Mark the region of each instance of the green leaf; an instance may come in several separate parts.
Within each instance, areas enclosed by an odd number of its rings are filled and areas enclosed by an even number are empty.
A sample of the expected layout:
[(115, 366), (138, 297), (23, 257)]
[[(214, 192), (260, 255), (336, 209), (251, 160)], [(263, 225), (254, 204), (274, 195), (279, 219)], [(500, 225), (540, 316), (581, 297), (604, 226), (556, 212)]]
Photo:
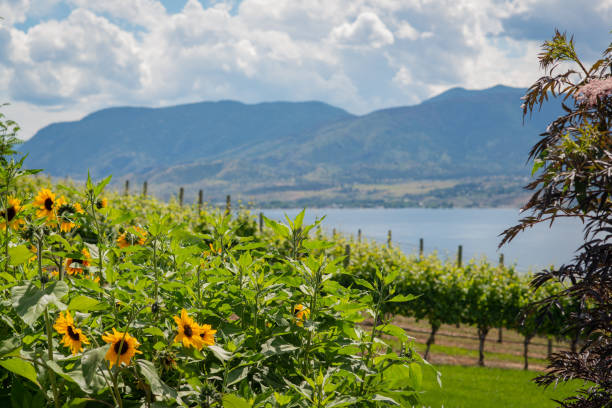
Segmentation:
[(326, 249), (333, 247), (335, 244), (332, 242), (320, 240), (307, 240), (302, 243), (303, 247), (307, 249), (313, 250)]
[(28, 261), (33, 255), (33, 254), (27, 246), (23, 245), (12, 247), (8, 250), (10, 262), (8, 263), (12, 266), (20, 265)]
[(112, 174), (101, 181), (96, 185), (94, 190), (94, 194), (96, 197), (100, 195), (100, 194), (108, 183), (109, 183), (112, 177)]
[(243, 380), (248, 374), (249, 369), (248, 366), (240, 366), (230, 371), (227, 376), (227, 384), (226, 384), (228, 387)]
[(14, 352), (20, 348), (21, 344), (20, 339), (17, 337), (11, 337), (7, 339), (6, 339), (1, 342), (0, 343), (0, 358), (5, 357), (12, 354)]
[(85, 313), (94, 310), (103, 310), (107, 308), (107, 305), (97, 300), (87, 296), (79, 295), (72, 299), (68, 305), (68, 309), (74, 311), (79, 311)]
[(220, 347), (215, 345), (211, 346), (208, 346), (208, 349), (213, 352), (214, 355), (221, 361), (226, 361), (230, 359), (231, 359), (232, 353), (227, 352), (227, 351)]
[(251, 404), (250, 404), (244, 399), (238, 396), (231, 394), (226, 394), (222, 396), (223, 407), (226, 408), (251, 408)]
[(85, 382), (88, 386), (92, 385), (99, 365), (104, 359), (105, 355), (109, 348), (109, 344), (101, 347), (94, 349), (85, 352), (81, 358), (81, 366), (83, 375)]
[(377, 327), (377, 329), (381, 331), (382, 333), (390, 335), (395, 337), (402, 341), (407, 341), (413, 338), (411, 338), (411, 337), (406, 334), (405, 330), (400, 327), (397, 326), (392, 324), (385, 324), (387, 325), (382, 325)]
[(374, 288), (371, 283), (363, 279), (359, 278), (355, 278), (354, 281), (359, 285), (364, 286), (364, 287), (373, 291), (374, 289)]
[(534, 162), (531, 173), (531, 176), (535, 176), (534, 175), (545, 163), (543, 160), (539, 159), (535, 159)]
[(165, 335), (163, 331), (157, 327), (150, 327), (143, 329), (143, 332), (154, 336), (165, 337)]
[(87, 398), (74, 398), (62, 405), (62, 408), (81, 408), (86, 407), (87, 404), (92, 401), (91, 399)]
[(405, 302), (414, 300), (417, 296), (415, 296), (410, 294), (408, 295), (397, 295), (386, 301), (389, 302)]
[(11, 291), (11, 298), (12, 306), (21, 317), (25, 323), (31, 326), (40, 316), (48, 305), (52, 304), (58, 307), (59, 309), (63, 310), (67, 307), (59, 300), (68, 293), (68, 285), (63, 281), (58, 281), (48, 285), (43, 291), (30, 282), (26, 285), (13, 287)]
[(15, 358), (11, 358), (4, 360), (0, 360), (0, 366), (35, 383), (40, 387), (40, 385), (37, 379), (36, 371), (33, 365), (29, 362), (22, 359), (22, 358), (17, 357)]
[(145, 360), (137, 360), (137, 364), (141, 373), (145, 378), (147, 382), (150, 386), (153, 393), (160, 396), (167, 398), (178, 400), (178, 395), (177, 391), (170, 387), (159, 378), (157, 371), (153, 363), (149, 361)]

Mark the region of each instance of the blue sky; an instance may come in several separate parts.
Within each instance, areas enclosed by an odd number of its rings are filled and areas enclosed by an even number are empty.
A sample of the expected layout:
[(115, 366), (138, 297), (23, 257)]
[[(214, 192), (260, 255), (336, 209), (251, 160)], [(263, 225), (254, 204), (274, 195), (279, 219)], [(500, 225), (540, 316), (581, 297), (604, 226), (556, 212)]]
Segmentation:
[(95, 110), (116, 105), (161, 106), (205, 100), (234, 99), (249, 103), (278, 100), (320, 100), (360, 114), (385, 107), (414, 104), (454, 86), (479, 89), (501, 84), (526, 88), (539, 76), (537, 56), (541, 42), (551, 37), (555, 28), (575, 34), (577, 50), (587, 62), (595, 60), (612, 39), (612, 0), (186, 0), (0, 0), (0, 102), (11, 102), (2, 112), (22, 125), (24, 139), (51, 122), (78, 119)]

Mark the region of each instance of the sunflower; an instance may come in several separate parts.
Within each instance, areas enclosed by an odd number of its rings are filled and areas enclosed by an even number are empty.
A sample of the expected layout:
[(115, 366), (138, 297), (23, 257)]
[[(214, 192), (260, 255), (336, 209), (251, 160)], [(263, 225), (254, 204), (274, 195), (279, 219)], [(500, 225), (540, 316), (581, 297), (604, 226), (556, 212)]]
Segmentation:
[(303, 322), (304, 320), (309, 318), (310, 314), (310, 310), (303, 305), (301, 304), (297, 304), (293, 309), (293, 313), (296, 320), (296, 324), (299, 326), (303, 326)]
[(209, 346), (215, 345), (215, 341), (214, 336), (217, 331), (218, 330), (212, 330), (212, 329), (211, 325), (205, 324), (201, 325), (200, 326), (200, 336), (204, 345)]
[(3, 222), (0, 225), (0, 229), (4, 230), (8, 224), (9, 227), (16, 230), (21, 228), (25, 221), (16, 217), (21, 209), (22, 208), (20, 200), (12, 197), (8, 197), (8, 207), (4, 210), (0, 211), (0, 218)]
[(143, 245), (146, 241), (147, 232), (141, 228), (137, 226), (132, 229), (137, 233), (135, 234), (130, 231), (123, 232), (117, 239), (117, 243), (120, 248), (124, 248), (134, 244)]
[(74, 320), (67, 309), (65, 316), (61, 312), (53, 327), (60, 334), (64, 335), (62, 339), (64, 346), (69, 347), (74, 355), (83, 350), (83, 344), (90, 344), (86, 336), (82, 333), (81, 329), (77, 329), (74, 325)]
[(103, 199), (98, 199), (95, 204), (97, 209), (99, 209), (106, 208), (108, 205), (108, 200), (105, 198), (101, 198)]
[(186, 310), (182, 309), (180, 318), (178, 315), (173, 317), (178, 327), (178, 333), (173, 342), (182, 342), (184, 347), (188, 347), (192, 346), (200, 351), (204, 344), (204, 339), (200, 335), (201, 330), (198, 324), (193, 321), (193, 319), (188, 316)]
[(110, 343), (110, 346), (104, 358), (109, 361), (111, 369), (114, 364), (122, 363), (125, 365), (130, 365), (130, 359), (137, 353), (141, 354), (143, 353), (136, 348), (141, 345), (137, 340), (126, 332), (117, 332), (114, 327), (112, 334), (105, 332), (102, 338), (106, 343)]
[(81, 259), (70, 258), (66, 258), (65, 265), (65, 270), (68, 275), (74, 275), (79, 274), (83, 272), (83, 267), (90, 266), (90, 254), (87, 248), (83, 248), (81, 252), (83, 254), (83, 258)]
[(30, 247), (30, 253), (31, 251), (34, 255), (28, 259), (28, 263), (29, 263), (33, 262), (37, 260), (37, 251), (38, 253), (36, 246), (32, 245)]
[(75, 213), (79, 212), (83, 212), (82, 208), (78, 203), (74, 205), (67, 203), (66, 199), (62, 196), (57, 200), (56, 204), (58, 208), (57, 211), (57, 217), (60, 223), (60, 230), (63, 232), (68, 232), (72, 230), (76, 225), (73, 217)]
[(82, 207), (80, 203), (74, 203), (74, 207), (77, 213), (82, 214), (86, 213), (85, 212)]
[(58, 207), (55, 194), (50, 191), (49, 189), (43, 188), (38, 193), (34, 201), (34, 205), (38, 207), (38, 209), (36, 213), (37, 217), (41, 218), (45, 217), (49, 220), (53, 220), (55, 217), (55, 211)]

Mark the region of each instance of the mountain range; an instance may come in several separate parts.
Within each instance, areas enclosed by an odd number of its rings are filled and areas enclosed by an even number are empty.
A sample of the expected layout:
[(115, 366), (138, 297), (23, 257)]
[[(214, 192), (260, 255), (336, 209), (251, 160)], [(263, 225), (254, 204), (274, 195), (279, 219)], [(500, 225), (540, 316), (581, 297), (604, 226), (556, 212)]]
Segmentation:
[(176, 192), (179, 186), (185, 187), (188, 199), (196, 196), (198, 189), (203, 189), (207, 200), (214, 201), (231, 194), (266, 205), (322, 205), (339, 204), (370, 205), (422, 205), (433, 196), (448, 196), (450, 205), (481, 205), (476, 202), (463, 202), (451, 197), (454, 191), (463, 196), (481, 190), (483, 196), (505, 194), (513, 197), (530, 170), (526, 164), (528, 152), (548, 123), (561, 112), (556, 106), (547, 106), (523, 120), (520, 105), (525, 89), (497, 86), (479, 91), (454, 88), (416, 105), (378, 110), (365, 115), (353, 115), (342, 109), (320, 102), (274, 102), (247, 104), (234, 101), (205, 102), (158, 108), (118, 107), (97, 111), (78, 121), (52, 124), (42, 129), (20, 147), (29, 154), (26, 164), (31, 168), (42, 168), (52, 176), (82, 179), (88, 170), (95, 179), (111, 174), (117, 186), (128, 178), (132, 184), (147, 181), (151, 191), (163, 197)]

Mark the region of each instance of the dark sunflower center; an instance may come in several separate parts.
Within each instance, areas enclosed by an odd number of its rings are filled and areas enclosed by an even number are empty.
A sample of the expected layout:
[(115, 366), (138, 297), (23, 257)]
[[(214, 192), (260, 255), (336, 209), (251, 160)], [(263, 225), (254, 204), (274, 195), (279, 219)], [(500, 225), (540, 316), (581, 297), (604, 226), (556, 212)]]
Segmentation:
[(54, 201), (50, 198), (46, 198), (44, 202), (44, 207), (47, 211), (51, 211), (53, 208)]
[(16, 213), (16, 211), (14, 207), (12, 206), (5, 211), (1, 211), (0, 213), (0, 217), (3, 219), (10, 221), (15, 217)]
[(138, 238), (137, 236), (133, 234), (128, 232), (126, 235), (126, 241), (131, 245), (133, 245), (137, 243), (138, 242)]
[(74, 331), (73, 330), (72, 326), (68, 325), (67, 328), (67, 333), (71, 339), (75, 341), (79, 341), (80, 339), (80, 335)]
[(98, 200), (97, 199), (96, 204), (97, 209), (100, 209), (104, 207), (104, 205), (102, 201), (103, 200)]
[(70, 260), (73, 261), (70, 263), (73, 263), (81, 265), (83, 264), (83, 260), (79, 259), (74, 259)]
[[(114, 349), (115, 353), (122, 355), (126, 353), (129, 349), (129, 344), (128, 346), (127, 341), (124, 340), (122, 346), (121, 343), (121, 339), (114, 344)], [(119, 350), (120, 348), (121, 345), (121, 350)]]
[(184, 335), (188, 337), (192, 337), (193, 333), (193, 331), (190, 325), (186, 324), (185, 324), (183, 328), (184, 330)]
[(296, 315), (302, 310), (296, 307), (293, 312), (294, 312), (294, 315)]
[(61, 216), (65, 216), (73, 214), (76, 212), (76, 209), (72, 206), (68, 204), (63, 204), (58, 210), (58, 215)]

